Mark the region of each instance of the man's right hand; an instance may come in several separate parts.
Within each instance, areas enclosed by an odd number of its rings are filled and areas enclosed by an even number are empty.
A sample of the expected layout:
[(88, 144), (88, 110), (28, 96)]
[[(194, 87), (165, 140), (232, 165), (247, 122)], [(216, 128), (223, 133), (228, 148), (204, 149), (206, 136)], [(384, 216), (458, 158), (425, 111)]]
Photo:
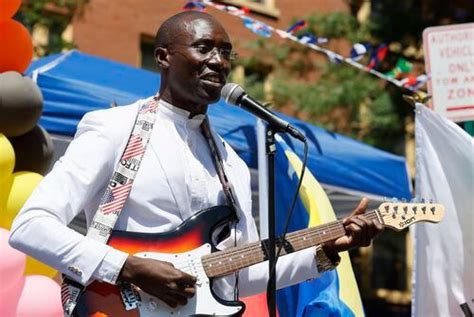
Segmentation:
[(147, 259), (129, 255), (123, 267), (118, 280), (130, 283), (138, 287), (145, 292), (160, 299), (170, 306), (174, 308), (180, 305), (186, 305), (188, 298), (195, 296), (195, 289), (196, 277), (192, 276), (174, 268), (172, 263), (151, 259)]

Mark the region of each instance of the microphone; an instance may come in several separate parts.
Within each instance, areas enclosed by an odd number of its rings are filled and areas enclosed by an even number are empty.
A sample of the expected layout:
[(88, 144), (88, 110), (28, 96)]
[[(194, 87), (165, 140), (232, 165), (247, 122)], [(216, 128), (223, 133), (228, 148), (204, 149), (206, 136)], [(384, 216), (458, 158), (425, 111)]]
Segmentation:
[(305, 137), (302, 133), (292, 126), (286, 121), (280, 118), (268, 109), (248, 95), (240, 85), (233, 83), (228, 83), (222, 88), (221, 95), (222, 97), (227, 103), (238, 106), (250, 112), (259, 118), (267, 122), (275, 132), (285, 132), (298, 139), (303, 142), (307, 141)]

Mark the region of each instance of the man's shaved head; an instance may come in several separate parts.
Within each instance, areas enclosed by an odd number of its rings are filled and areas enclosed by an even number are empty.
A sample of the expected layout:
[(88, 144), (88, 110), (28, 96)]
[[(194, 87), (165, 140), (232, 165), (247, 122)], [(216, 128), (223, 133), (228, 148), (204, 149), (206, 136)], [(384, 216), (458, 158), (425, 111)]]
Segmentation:
[(187, 28), (187, 22), (198, 19), (203, 19), (207, 20), (212, 21), (220, 25), (220, 24), (213, 16), (203, 12), (195, 11), (183, 11), (165, 20), (159, 28), (156, 34), (155, 41), (155, 48), (165, 48), (176, 39), (176, 35), (180, 33)]
[(160, 91), (159, 93), (162, 99), (179, 108), (184, 109), (193, 114), (205, 113), (208, 104), (216, 102), (220, 97), (220, 92), (225, 83), (231, 67), (231, 60), (232, 46), (229, 36), (219, 21), (211, 15), (202, 12), (192, 11), (184, 11), (169, 18), (160, 26), (155, 39), (155, 60), (161, 72)]

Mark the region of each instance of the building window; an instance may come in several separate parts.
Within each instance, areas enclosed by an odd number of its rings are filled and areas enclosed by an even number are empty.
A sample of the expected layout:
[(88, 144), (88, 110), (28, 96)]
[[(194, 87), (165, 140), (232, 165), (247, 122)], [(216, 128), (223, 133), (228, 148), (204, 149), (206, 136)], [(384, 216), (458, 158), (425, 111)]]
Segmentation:
[(159, 71), (156, 65), (154, 55), (154, 45), (153, 40), (147, 37), (143, 37), (141, 40), (140, 44), (141, 58), (140, 67), (144, 69), (152, 71), (157, 72)]
[(280, 17), (280, 10), (278, 10), (275, 4), (275, 0), (230, 0), (226, 1), (220, 1), (222, 2), (231, 5), (242, 7), (247, 7), (253, 12), (271, 17), (276, 18)]

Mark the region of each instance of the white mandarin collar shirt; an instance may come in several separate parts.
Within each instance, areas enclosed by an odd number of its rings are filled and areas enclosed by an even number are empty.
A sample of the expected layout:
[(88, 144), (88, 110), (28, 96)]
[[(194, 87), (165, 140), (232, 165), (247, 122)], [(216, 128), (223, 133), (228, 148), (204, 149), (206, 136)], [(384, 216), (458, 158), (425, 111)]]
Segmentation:
[(159, 113), (159, 117), (169, 121), (173, 124), (178, 136), (173, 143), (178, 144), (182, 149), (176, 153), (182, 155), (180, 161), (184, 162), (183, 171), (185, 174), (185, 182), (190, 204), (190, 208), (186, 211), (182, 211), (183, 218), (188, 218), (200, 210), (221, 204), (225, 204), (226, 202), (221, 183), (218, 177), (210, 148), (208, 142), (201, 131), (201, 125), (205, 118), (205, 114), (199, 114), (189, 119), (190, 112), (172, 105), (160, 99)]

